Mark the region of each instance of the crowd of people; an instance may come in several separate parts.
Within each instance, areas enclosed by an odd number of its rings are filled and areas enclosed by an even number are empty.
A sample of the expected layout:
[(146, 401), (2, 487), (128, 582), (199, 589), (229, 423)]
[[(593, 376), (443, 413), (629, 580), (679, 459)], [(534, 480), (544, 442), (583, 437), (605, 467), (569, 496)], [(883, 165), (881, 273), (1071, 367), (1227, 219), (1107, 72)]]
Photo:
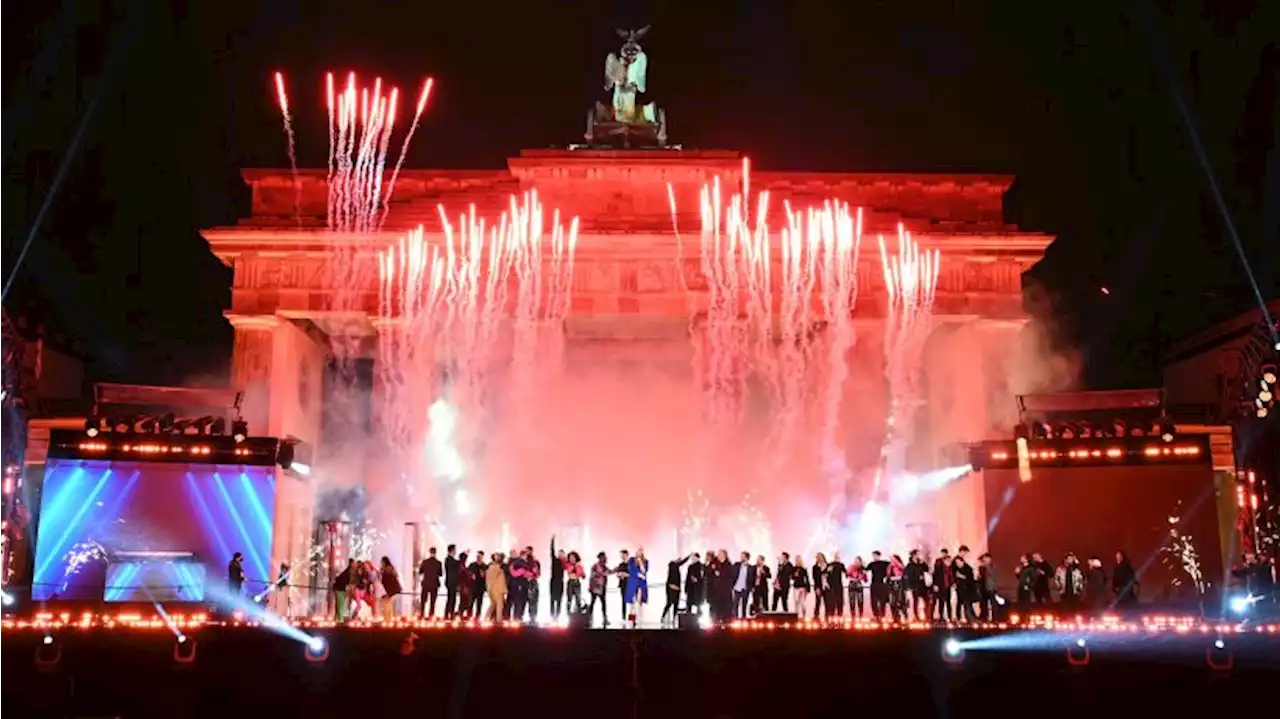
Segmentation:
[[(665, 576), (650, 576), (650, 562), (643, 549), (621, 551), (614, 562), (602, 551), (588, 568), (578, 552), (558, 549), (553, 538), (545, 567), (531, 546), (493, 553), (461, 551), (449, 544), (441, 558), (433, 546), (416, 569), (421, 590), (413, 596), (414, 617), (538, 622), (542, 592), (548, 593), (545, 618), (555, 620), (579, 614), (596, 626), (610, 627), (609, 597), (617, 593), (617, 620), (631, 625), (645, 621), (651, 587), (666, 596), (659, 620), (665, 626), (674, 626), (683, 612), (720, 623), (779, 611), (817, 620), (860, 619), (904, 621), (992, 621), (1009, 612), (1100, 611), (1125, 608), (1137, 602), (1140, 588), (1136, 571), (1124, 552), (1117, 552), (1109, 567), (1096, 555), (1082, 562), (1071, 552), (1055, 565), (1037, 553), (1027, 554), (1002, 577), (988, 553), (972, 559), (969, 547), (943, 548), (932, 559), (919, 550), (885, 556), (879, 550), (846, 562), (839, 554), (816, 553), (810, 562), (783, 551), (774, 563), (742, 551), (735, 560), (724, 549), (691, 554), (668, 561)], [(334, 615), (338, 621), (369, 616), (396, 617), (398, 595), (409, 594), (388, 557), (377, 563), (353, 560), (333, 581)], [(1000, 586), (1016, 587), (1008, 597), (1001, 593)]]

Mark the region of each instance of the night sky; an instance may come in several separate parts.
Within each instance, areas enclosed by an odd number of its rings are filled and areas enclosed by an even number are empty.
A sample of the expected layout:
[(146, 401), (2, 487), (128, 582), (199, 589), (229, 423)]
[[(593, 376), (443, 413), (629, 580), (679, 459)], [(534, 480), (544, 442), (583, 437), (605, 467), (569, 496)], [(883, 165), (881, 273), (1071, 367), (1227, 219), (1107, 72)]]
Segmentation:
[[(1177, 103), (1184, 101), (1265, 297), (1274, 298), (1280, 257), (1280, 3), (1235, 1), (1044, 3), (669, 0), (665, 2), (462, 3), (292, 0), (208, 2), (85, 0), (4, 5), (4, 270), (6, 279), (47, 195), (54, 197), (4, 307), (42, 325), (89, 361), (90, 379), (160, 383), (224, 379), (233, 335), (223, 318), (231, 278), (197, 234), (198, 227), (229, 223), (248, 210), (239, 167), (288, 165), (270, 73), (286, 72), (298, 123), (300, 165), (325, 163), (324, 70), (378, 74), (414, 95), (423, 75), (435, 75), (438, 90), (411, 149), (406, 166), (498, 168), (522, 148), (560, 145), (580, 138), (585, 111), (600, 98), (603, 56), (618, 45), (614, 27), (654, 26), (643, 44), (650, 57), (649, 97), (667, 108), (673, 141), (689, 147), (742, 149), (763, 169), (1011, 172), (1019, 176), (1006, 204), (1010, 222), (1061, 236), (1027, 281), (1042, 284), (1050, 300), (1036, 310), (1050, 316), (1062, 343), (1084, 349), (1086, 386), (1151, 386), (1162, 342), (1256, 305)], [(54, 180), (70, 153), (66, 178)]]

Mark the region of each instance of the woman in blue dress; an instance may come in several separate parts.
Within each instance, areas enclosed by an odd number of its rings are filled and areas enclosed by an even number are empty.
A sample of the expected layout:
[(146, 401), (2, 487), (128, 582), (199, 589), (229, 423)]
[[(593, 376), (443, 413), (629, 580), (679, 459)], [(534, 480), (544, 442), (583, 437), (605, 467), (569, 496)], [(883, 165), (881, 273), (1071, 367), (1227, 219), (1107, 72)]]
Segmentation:
[(637, 551), (635, 556), (628, 561), (628, 575), (626, 589), (626, 597), (630, 610), (628, 614), (633, 625), (638, 624), (641, 619), (643, 607), (648, 603), (648, 596), (647, 573), (649, 565), (642, 546)]

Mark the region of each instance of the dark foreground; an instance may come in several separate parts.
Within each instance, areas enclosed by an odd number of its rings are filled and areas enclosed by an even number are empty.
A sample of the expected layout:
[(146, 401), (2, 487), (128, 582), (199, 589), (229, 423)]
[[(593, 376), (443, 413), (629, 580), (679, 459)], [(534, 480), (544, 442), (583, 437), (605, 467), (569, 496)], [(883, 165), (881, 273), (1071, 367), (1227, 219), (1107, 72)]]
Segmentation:
[(1086, 666), (1070, 666), (1065, 648), (1071, 639), (1030, 652), (968, 650), (960, 661), (945, 661), (942, 646), (950, 635), (942, 632), (779, 632), (419, 631), (413, 643), (404, 629), (328, 631), (329, 653), (325, 661), (310, 661), (302, 644), (257, 629), (208, 627), (193, 632), (181, 651), (194, 657), (175, 656), (175, 638), (161, 630), (61, 630), (50, 646), (39, 631), (7, 631), (2, 638), (3, 708), (14, 716), (135, 717), (235, 716), (248, 717), (457, 716), (619, 719), (623, 717), (747, 717), (870, 716), (886, 711), (895, 717), (932, 716), (1147, 716), (1172, 709), (1177, 717), (1205, 707), (1217, 716), (1244, 707), (1265, 716), (1280, 704), (1280, 634), (1232, 636), (1213, 659), (1230, 671), (1210, 669), (1205, 658), (1214, 638), (1200, 635), (1137, 636), (1091, 649)]

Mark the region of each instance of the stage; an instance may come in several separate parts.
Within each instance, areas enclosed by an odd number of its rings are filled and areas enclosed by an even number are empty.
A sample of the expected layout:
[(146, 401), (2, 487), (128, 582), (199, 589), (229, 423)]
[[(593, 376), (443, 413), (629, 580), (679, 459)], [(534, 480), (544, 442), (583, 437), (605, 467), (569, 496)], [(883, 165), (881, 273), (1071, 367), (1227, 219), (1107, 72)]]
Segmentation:
[(397, 711), (458, 716), (495, 716), (513, 711), (597, 708), (626, 716), (751, 716), (782, 711), (788, 716), (817, 716), (882, 706), (910, 716), (942, 713), (1035, 716), (1037, 709), (1090, 709), (1095, 716), (1112, 716), (1111, 707), (1187, 709), (1208, 702), (1219, 711), (1264, 705), (1263, 684), (1276, 675), (1280, 636), (1275, 627), (1218, 633), (1218, 627), (1087, 634), (1088, 647), (1071, 631), (931, 629), (844, 630), (773, 627), (678, 631), (606, 631), (525, 627), (456, 628), (436, 626), (310, 627), (306, 631), (323, 639), (323, 651), (256, 626), (189, 625), (180, 644), (165, 624), (144, 626), (25, 628), (4, 629), (4, 706), (36, 714), (175, 717), (215, 714), (335, 716), (385, 706)]

